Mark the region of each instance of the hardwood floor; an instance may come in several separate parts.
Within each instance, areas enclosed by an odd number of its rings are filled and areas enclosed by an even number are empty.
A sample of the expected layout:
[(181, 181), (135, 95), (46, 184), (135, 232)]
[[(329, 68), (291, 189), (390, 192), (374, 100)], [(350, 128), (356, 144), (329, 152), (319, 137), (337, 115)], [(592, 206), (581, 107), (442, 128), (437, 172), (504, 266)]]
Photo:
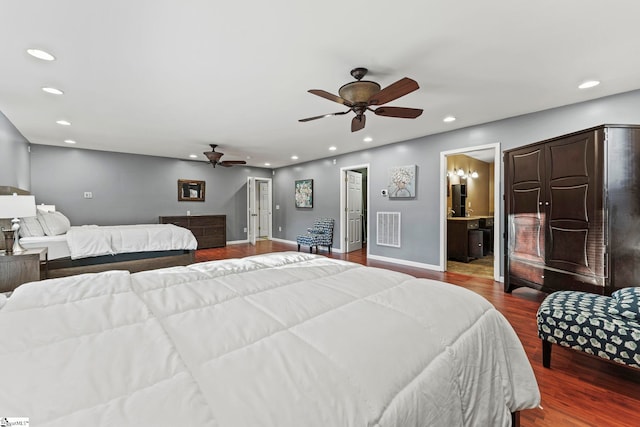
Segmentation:
[[(546, 294), (527, 288), (520, 288), (509, 294), (503, 293), (503, 284), (490, 279), (474, 277), (452, 272), (443, 273), (367, 259), (365, 250), (347, 254), (331, 253), (321, 250), (319, 254), (362, 264), (403, 272), (414, 276), (440, 280), (469, 289), (485, 297), (507, 318), (520, 338), (534, 370), (541, 392), (541, 408), (522, 411), (520, 421), (522, 426), (565, 426), (630, 427), (639, 425), (638, 414), (640, 407), (640, 370), (628, 368), (592, 356), (553, 345), (551, 369), (542, 368), (541, 342), (537, 336), (536, 311)], [(296, 250), (296, 245), (261, 240), (255, 247), (248, 244), (230, 245), (224, 248), (197, 250), (196, 261), (243, 257), (263, 253)]]

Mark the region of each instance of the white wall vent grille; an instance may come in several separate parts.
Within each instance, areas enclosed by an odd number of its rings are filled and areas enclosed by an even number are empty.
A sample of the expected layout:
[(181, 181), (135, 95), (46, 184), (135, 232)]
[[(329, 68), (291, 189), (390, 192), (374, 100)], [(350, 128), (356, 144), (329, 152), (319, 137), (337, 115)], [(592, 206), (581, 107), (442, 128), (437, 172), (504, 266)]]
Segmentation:
[(400, 212), (377, 212), (377, 244), (384, 246), (400, 247), (401, 216)]

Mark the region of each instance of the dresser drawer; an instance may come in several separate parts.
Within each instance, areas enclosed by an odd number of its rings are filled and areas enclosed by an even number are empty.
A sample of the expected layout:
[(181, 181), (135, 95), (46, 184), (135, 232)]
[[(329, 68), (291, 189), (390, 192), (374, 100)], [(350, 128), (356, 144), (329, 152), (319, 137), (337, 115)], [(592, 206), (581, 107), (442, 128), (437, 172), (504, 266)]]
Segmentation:
[(195, 216), (161, 216), (158, 221), (163, 224), (174, 224), (189, 229), (193, 234), (198, 242), (198, 249), (203, 249), (215, 247), (221, 247), (226, 246), (226, 215), (199, 215)]

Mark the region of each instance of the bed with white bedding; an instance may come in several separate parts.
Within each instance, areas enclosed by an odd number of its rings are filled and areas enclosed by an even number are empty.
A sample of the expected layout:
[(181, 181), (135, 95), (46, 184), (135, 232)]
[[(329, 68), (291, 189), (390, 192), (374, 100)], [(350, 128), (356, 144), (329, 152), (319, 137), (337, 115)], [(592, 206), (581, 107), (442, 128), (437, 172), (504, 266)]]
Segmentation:
[(190, 230), (170, 224), (149, 224), (106, 226), (89, 225), (71, 226), (69, 220), (60, 212), (47, 212), (38, 210), (37, 217), (23, 218), (22, 222), (20, 244), (27, 249), (48, 247), (48, 260), (47, 277), (51, 278), (83, 273), (104, 271), (112, 269), (125, 269), (133, 272), (149, 269), (188, 264), (193, 263), (198, 241)]
[(220, 427), (293, 426), (509, 426), (514, 412), (538, 406), (540, 397), (534, 374), (521, 344), (508, 322), (489, 302), (473, 292), (449, 284), (309, 254), (285, 252), (136, 273), (113, 271), (31, 283), (19, 286), (0, 311), (0, 365), (3, 369), (0, 391), (0, 416), (29, 417), (31, 425), (46, 426), (215, 426)]

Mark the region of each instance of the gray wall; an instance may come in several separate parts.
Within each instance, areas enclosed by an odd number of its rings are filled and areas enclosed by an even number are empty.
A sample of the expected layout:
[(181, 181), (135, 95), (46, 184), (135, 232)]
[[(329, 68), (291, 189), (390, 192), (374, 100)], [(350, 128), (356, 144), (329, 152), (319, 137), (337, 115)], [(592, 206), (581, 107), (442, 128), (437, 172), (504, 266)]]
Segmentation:
[[(340, 217), (339, 182), (340, 167), (370, 163), (369, 177), (370, 187), (369, 225), (370, 231), (369, 252), (375, 255), (433, 265), (439, 265), (439, 227), (440, 215), (439, 196), (440, 152), (492, 143), (501, 143), (501, 150), (513, 148), (567, 133), (607, 123), (626, 124), (640, 124), (640, 90), (581, 103), (484, 124), (359, 152), (347, 154), (276, 170), (274, 181), (280, 210), (274, 210), (274, 229), (278, 231), (278, 226), (286, 224), (281, 233), (273, 233), (277, 237), (288, 240), (295, 240), (296, 235), (305, 230), (315, 217), (324, 216), (334, 217), (338, 222)], [(417, 164), (417, 198), (408, 200), (389, 199), (380, 195), (380, 190), (387, 187), (388, 167)], [(377, 211), (400, 211), (402, 216), (402, 248), (378, 246), (375, 242), (376, 228), (375, 216)], [(305, 210), (294, 208), (292, 196), (294, 179), (314, 179), (314, 208)], [(334, 238), (334, 246), (341, 248), (339, 240), (340, 227), (337, 223)], [(502, 194), (503, 180), (497, 183)], [(499, 227), (502, 234), (503, 220), (501, 216)], [(503, 207), (502, 197), (496, 203)], [(503, 250), (502, 246), (498, 255), (502, 258)], [(331, 159), (336, 159), (335, 166)]]
[(29, 191), (31, 187), (29, 154), (28, 149), (28, 142), (9, 120), (0, 111), (0, 186), (16, 187), (25, 190)]
[[(158, 216), (185, 215), (189, 209), (191, 215), (206, 214), (227, 214), (227, 241), (244, 240), (248, 237), (245, 232), (247, 208), (246, 182), (248, 176), (272, 177), (271, 169), (242, 167), (214, 168), (207, 162), (182, 160), (159, 157), (40, 145), (31, 145), (31, 168), (32, 192), (36, 197), (36, 203), (53, 204), (70, 219), (72, 225), (92, 224), (106, 225), (146, 223), (158, 223)], [(177, 183), (178, 179), (204, 180), (206, 184), (204, 202), (177, 202)], [(92, 192), (94, 198), (88, 199), (84, 198), (84, 192)]]

